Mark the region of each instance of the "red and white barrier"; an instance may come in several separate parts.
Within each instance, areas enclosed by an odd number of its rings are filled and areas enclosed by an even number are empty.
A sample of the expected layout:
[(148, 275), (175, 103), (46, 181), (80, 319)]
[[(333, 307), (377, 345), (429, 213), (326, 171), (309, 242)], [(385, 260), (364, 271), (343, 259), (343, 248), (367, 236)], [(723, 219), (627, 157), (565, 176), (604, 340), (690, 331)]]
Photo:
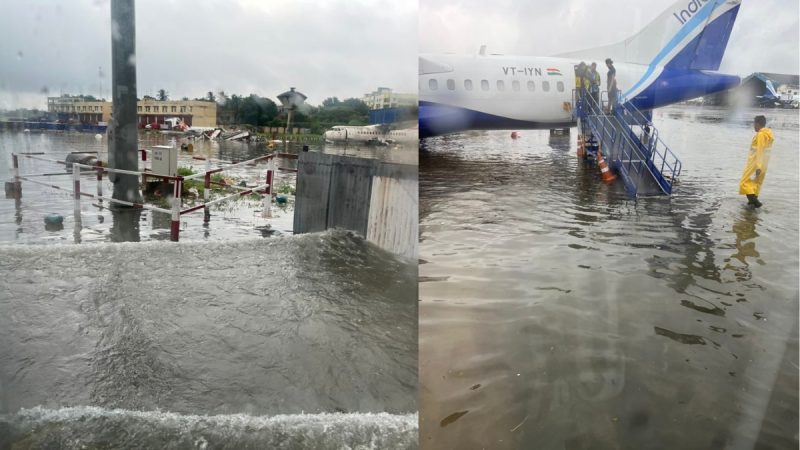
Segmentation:
[[(296, 168), (276, 168), (275, 159), (280, 157), (290, 159), (297, 159), (297, 154), (275, 153), (239, 162), (225, 162), (225, 167), (211, 168), (211, 159), (206, 159), (206, 168), (204, 172), (184, 177), (156, 174), (149, 171), (133, 171), (103, 167), (100, 162), (93, 166), (72, 162), (72, 174), (73, 188), (68, 189), (52, 184), (41, 182), (33, 178), (37, 177), (59, 175), (69, 175), (69, 172), (32, 174), (19, 175), (19, 156), (34, 160), (66, 165), (66, 161), (43, 157), (44, 153), (13, 153), (12, 158), (14, 179), (18, 184), (21, 180), (72, 193), (76, 214), (80, 214), (80, 200), (81, 196), (97, 199), (101, 205), (103, 200), (122, 205), (164, 213), (171, 215), (170, 237), (172, 241), (178, 241), (180, 230), (180, 216), (204, 208), (204, 222), (210, 219), (210, 206), (252, 193), (263, 192), (264, 198), (264, 217), (271, 217), (273, 187), (276, 170), (297, 172)], [(116, 173), (134, 175), (144, 178), (151, 177), (173, 182), (173, 193), (172, 206), (169, 210), (142, 203), (131, 202), (103, 196), (102, 181), (103, 173)], [(261, 161), (268, 161), (265, 184), (251, 188), (227, 185), (210, 180), (213, 174), (244, 165), (254, 165)], [(204, 203), (182, 210), (182, 186), (185, 180), (204, 178)], [(81, 168), (96, 172), (97, 189), (96, 194), (81, 191)], [(210, 200), (210, 188), (213, 183), (241, 191), (215, 200)], [(147, 150), (141, 148), (142, 161), (146, 161)]]

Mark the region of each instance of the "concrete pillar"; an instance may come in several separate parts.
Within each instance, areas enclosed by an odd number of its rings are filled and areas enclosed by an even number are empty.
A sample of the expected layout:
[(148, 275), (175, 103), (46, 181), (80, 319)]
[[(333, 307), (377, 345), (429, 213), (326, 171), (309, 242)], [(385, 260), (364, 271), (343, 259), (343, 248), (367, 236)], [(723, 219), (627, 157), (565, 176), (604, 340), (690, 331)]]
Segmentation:
[[(111, 0), (112, 64), (112, 90), (113, 114), (109, 124), (108, 146), (109, 154), (109, 168), (138, 171), (137, 150), (137, 99), (135, 45), (135, 15), (134, 0)], [(140, 203), (142, 201), (139, 189), (139, 178), (135, 175), (126, 175), (110, 173), (109, 178), (114, 185), (113, 198), (130, 202)]]

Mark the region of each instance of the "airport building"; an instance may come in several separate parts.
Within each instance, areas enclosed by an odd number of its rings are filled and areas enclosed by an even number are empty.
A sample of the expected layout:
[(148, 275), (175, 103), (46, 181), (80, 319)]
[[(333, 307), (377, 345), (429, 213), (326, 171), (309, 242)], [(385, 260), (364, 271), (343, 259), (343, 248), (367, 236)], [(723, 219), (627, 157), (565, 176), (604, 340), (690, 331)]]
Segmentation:
[(417, 94), (411, 94), (395, 93), (390, 88), (380, 87), (375, 91), (365, 95), (362, 99), (370, 110), (376, 110), (390, 108), (396, 108), (417, 107)]
[[(149, 98), (137, 101), (138, 124), (141, 129), (147, 125), (164, 124), (169, 118), (179, 118), (189, 126), (204, 127), (215, 127), (217, 122), (217, 106), (215, 102), (195, 100), (171, 100), (161, 101)], [(57, 121), (90, 124), (106, 123), (110, 120), (112, 112), (112, 103), (90, 97), (76, 96), (48, 97), (48, 112), (56, 116)]]

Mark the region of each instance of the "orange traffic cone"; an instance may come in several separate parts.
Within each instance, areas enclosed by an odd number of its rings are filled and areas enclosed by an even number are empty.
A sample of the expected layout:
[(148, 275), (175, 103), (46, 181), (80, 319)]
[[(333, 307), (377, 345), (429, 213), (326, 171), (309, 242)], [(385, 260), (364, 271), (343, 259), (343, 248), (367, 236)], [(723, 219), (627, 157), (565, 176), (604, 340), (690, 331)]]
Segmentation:
[(598, 150), (598, 165), (600, 169), (602, 180), (605, 182), (610, 182), (615, 181), (616, 177), (610, 170), (602, 155), (602, 151)]

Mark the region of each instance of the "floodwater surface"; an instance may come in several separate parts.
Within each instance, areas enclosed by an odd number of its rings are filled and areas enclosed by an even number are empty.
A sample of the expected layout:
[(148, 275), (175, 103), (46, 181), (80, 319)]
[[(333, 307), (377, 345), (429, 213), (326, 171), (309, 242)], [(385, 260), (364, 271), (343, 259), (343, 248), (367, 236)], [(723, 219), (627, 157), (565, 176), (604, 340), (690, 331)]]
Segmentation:
[(0, 253), (0, 448), (90, 447), (155, 448), (168, 444), (188, 448), (256, 448), (335, 448), (365, 446), (415, 448), (417, 440), (417, 326), (416, 265), (382, 250), (352, 234), (338, 231), (270, 239), (248, 239), (229, 242), (134, 243), (67, 245), (3, 245)]
[[(709, 449), (798, 448), (798, 116), (796, 111), (770, 110), (729, 111), (674, 106), (657, 111), (654, 120), (662, 138), (683, 161), (683, 172), (672, 198), (628, 198), (620, 183), (604, 185), (596, 169), (576, 159), (575, 128), (569, 136), (550, 135), (547, 131), (520, 131), (521, 139), (511, 140), (507, 131), (468, 133), (423, 140), (420, 162), (420, 445), (432, 449)], [(737, 187), (753, 134), (752, 116), (765, 113), (776, 139), (761, 196), (764, 206), (758, 210), (748, 209)]]
[[(72, 193), (22, 180), (22, 197), (0, 199), (0, 242), (40, 244), (170, 240), (170, 214), (145, 210), (118, 212), (110, 210), (108, 202), (101, 203), (87, 197), (81, 198), (80, 214), (75, 214)], [(202, 209), (181, 216), (180, 240), (222, 241), (234, 238), (263, 237), (293, 233), (295, 173), (279, 170), (274, 181), (276, 192), (287, 195), (287, 204), (272, 204), (269, 217), (265, 217), (263, 199), (259, 196), (246, 196), (210, 206), (210, 220), (205, 223)], [(327, 144), (321, 142), (306, 144), (299, 143), (277, 144), (270, 148), (269, 144), (214, 140), (190, 140), (179, 135), (154, 132), (140, 132), (139, 147), (148, 149), (155, 145), (170, 145), (174, 138), (177, 145), (192, 143), (194, 152), (178, 151), (178, 165), (202, 173), (206, 168), (206, 162), (197, 158), (213, 158), (212, 168), (225, 166), (220, 161), (244, 161), (275, 152), (300, 153), (305, 145), (309, 151), (332, 153), (416, 166), (418, 152), (415, 146), (376, 146)], [(107, 161), (107, 137), (97, 138), (89, 133), (33, 131), (29, 133), (18, 131), (0, 131), (0, 182), (12, 181), (12, 153), (45, 153), (37, 156), (61, 161), (71, 152), (96, 152), (102, 161)], [(61, 164), (19, 157), (20, 175), (55, 174), (33, 178), (37, 181), (72, 190), (72, 179)], [(251, 188), (264, 183), (267, 163), (252, 166), (244, 165), (219, 173), (227, 182), (238, 185), (241, 181)], [(81, 176), (81, 190), (93, 194), (97, 191), (96, 174), (86, 173)], [(56, 214), (63, 216), (63, 225), (58, 227), (45, 226), (45, 216)], [(202, 196), (187, 194), (183, 201), (183, 209), (202, 203)], [(279, 168), (296, 169), (296, 161), (283, 158), (277, 160)], [(105, 176), (102, 185), (104, 196), (112, 196), (113, 186)], [(151, 199), (147, 202), (169, 210), (168, 199)], [(212, 193), (211, 200), (237, 192), (229, 189)], [(140, 168), (150, 167), (151, 161), (140, 163)]]
[[(202, 211), (182, 216), (180, 243), (169, 242), (170, 214), (138, 210), (113, 210), (85, 198), (76, 212), (71, 194), (23, 180), (21, 198), (0, 201), (0, 448), (283, 448), (417, 448), (417, 261), (393, 255), (351, 233), (336, 231), (292, 236), (294, 173), (281, 171), (274, 185), (289, 198), (287, 206), (273, 205), (272, 218), (262, 217), (262, 200), (247, 197), (212, 207), (210, 221), (204, 224)], [(0, 132), (0, 172), (11, 181), (11, 153), (45, 153), (44, 157), (61, 160), (71, 151), (94, 151), (105, 161), (106, 137), (64, 132)], [(194, 153), (180, 152), (178, 165), (202, 171), (206, 165), (197, 156), (226, 160), (246, 160), (274, 151), (263, 144), (194, 141)], [(416, 164), (417, 149), (344, 147), (315, 144), (309, 149)], [(240, 167), (224, 174), (234, 183), (263, 184), (266, 165)], [(65, 173), (62, 165), (21, 158), (20, 174)], [(140, 134), (140, 147), (169, 144), (171, 136), (158, 133)], [(70, 189), (71, 176), (50, 175), (36, 179)], [(63, 228), (45, 227), (44, 217), (53, 213), (64, 216)], [(82, 190), (95, 193), (95, 174), (81, 175)], [(103, 193), (110, 195), (112, 186), (104, 180)], [(302, 152), (302, 146), (292, 145), (289, 152)], [(290, 169), (295, 161), (282, 160)]]

